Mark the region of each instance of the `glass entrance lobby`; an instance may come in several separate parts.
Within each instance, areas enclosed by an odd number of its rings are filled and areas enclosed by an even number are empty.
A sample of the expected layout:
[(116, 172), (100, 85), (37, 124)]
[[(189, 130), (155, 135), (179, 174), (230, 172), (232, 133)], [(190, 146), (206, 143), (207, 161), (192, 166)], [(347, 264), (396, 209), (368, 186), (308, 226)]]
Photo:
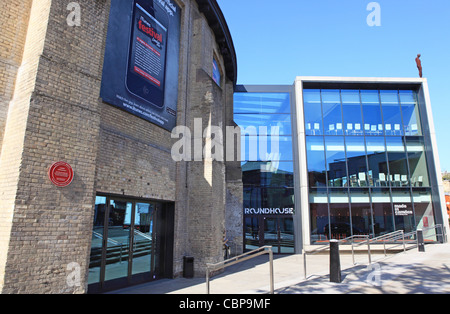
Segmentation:
[[(166, 233), (171, 230), (166, 230), (166, 226), (170, 209), (163, 203), (109, 196), (96, 196), (95, 211), (88, 279), (89, 293), (94, 293), (116, 289), (131, 285), (158, 279), (164, 276), (164, 269), (168, 267), (164, 258), (166, 248), (170, 250), (171, 243), (164, 240)], [(170, 264), (173, 261), (166, 261)]]

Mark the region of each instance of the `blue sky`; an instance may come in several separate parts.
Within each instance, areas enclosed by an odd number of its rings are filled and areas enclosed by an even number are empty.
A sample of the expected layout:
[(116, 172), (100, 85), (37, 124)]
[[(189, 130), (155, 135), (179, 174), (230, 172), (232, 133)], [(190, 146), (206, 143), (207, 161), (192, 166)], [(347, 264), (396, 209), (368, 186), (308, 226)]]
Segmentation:
[(419, 77), (414, 59), (418, 52), (422, 54), (424, 77), (428, 79), (442, 171), (450, 169), (450, 96), (450, 54), (450, 0), (382, 0), (376, 1), (381, 7), (381, 26), (370, 27), (367, 23), (367, 17), (371, 12), (366, 10), (370, 0), (218, 0), (226, 19), (232, 35), (238, 58), (238, 84), (292, 84), (296, 76), (345, 76), (368, 77)]

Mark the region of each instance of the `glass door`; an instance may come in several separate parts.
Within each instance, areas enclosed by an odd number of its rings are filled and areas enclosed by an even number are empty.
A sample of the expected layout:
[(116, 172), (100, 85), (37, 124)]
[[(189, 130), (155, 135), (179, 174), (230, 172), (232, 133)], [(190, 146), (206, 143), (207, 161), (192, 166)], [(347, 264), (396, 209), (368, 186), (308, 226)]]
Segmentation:
[(93, 229), (88, 283), (90, 292), (96, 292), (114, 289), (141, 282), (155, 279), (156, 225), (157, 212), (161, 205), (157, 203), (136, 201), (117, 198), (98, 196), (95, 204), (94, 225)]
[(136, 203), (135, 208), (135, 213), (133, 233), (133, 241), (132, 254), (133, 258), (132, 271), (132, 275), (147, 274), (153, 277), (155, 268), (155, 233), (154, 227), (156, 219), (156, 205), (147, 203)]

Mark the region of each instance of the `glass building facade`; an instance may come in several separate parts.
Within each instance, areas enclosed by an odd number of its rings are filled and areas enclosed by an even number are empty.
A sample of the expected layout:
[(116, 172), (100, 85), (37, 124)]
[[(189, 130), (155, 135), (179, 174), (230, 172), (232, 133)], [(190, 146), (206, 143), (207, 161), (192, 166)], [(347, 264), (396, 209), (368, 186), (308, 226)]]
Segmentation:
[[(355, 235), (367, 235), (374, 237), (400, 230), (410, 232), (420, 228), (430, 230), (438, 224), (448, 227), (443, 210), (441, 184), (438, 176), (440, 172), (435, 143), (434, 128), (429, 118), (431, 111), (426, 82), (420, 79), (372, 79), (306, 78), (297, 78), (294, 86), (240, 86), (234, 97), (235, 109), (234, 120), (241, 128), (241, 151), (244, 192), (244, 246), (248, 250), (264, 245), (273, 245), (278, 253), (301, 252), (305, 246), (323, 243), (333, 239), (342, 239)], [(425, 234), (427, 240), (437, 240), (431, 231)]]
[(368, 235), (377, 236), (398, 230), (411, 231), (420, 225), (433, 226), (435, 222), (431, 199), (431, 192), (417, 92), (413, 90), (319, 89), (304, 89), (303, 94), (309, 194), (311, 242), (318, 242), (344, 238), (354, 235)]
[(276, 92), (249, 92), (235, 93), (234, 100), (234, 120), (241, 128), (241, 160), (243, 176), (244, 194), (244, 250), (251, 250), (264, 245), (272, 245), (275, 253), (294, 253), (294, 231), (292, 214), (294, 210), (294, 172), (293, 149), (293, 138), (291, 116), (291, 95), (290, 90), (282, 89)]

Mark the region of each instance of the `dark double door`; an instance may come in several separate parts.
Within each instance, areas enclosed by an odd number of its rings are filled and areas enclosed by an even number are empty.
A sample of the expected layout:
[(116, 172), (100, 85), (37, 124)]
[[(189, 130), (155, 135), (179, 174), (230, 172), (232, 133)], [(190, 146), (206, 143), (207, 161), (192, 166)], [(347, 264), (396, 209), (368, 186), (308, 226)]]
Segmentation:
[(167, 265), (159, 263), (172, 263), (164, 259), (164, 255), (167, 244), (167, 215), (168, 211), (165, 204), (122, 198), (102, 196), (97, 196), (96, 200), (88, 280), (90, 293), (112, 290), (131, 285), (159, 279)]
[(283, 254), (294, 254), (294, 234), (293, 219), (292, 217), (276, 216), (245, 216), (245, 250), (248, 251), (256, 249), (263, 246), (269, 245), (273, 247), (274, 253)]

